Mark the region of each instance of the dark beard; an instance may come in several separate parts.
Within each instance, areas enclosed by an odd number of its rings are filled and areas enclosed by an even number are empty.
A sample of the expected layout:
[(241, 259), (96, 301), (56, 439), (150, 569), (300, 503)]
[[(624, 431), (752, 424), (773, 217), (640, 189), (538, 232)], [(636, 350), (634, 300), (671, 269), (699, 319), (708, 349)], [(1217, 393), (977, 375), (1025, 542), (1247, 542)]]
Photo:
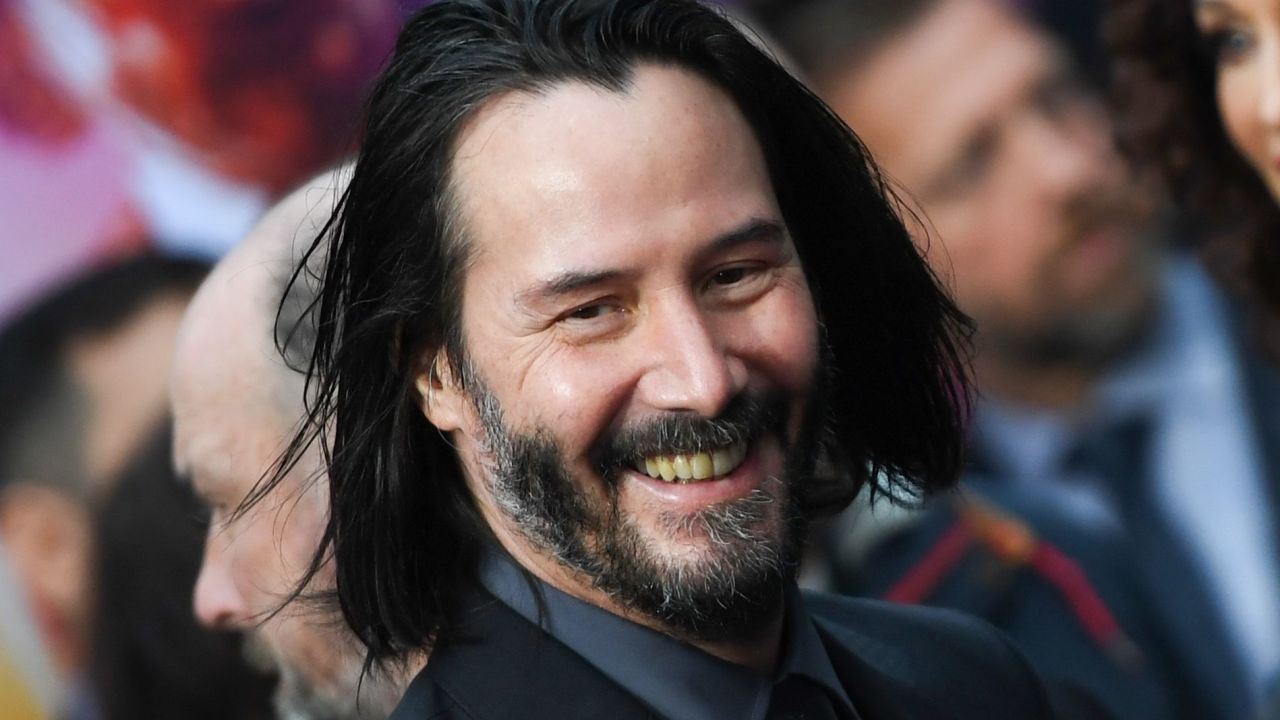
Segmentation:
[[(571, 479), (563, 454), (544, 428), (525, 435), (509, 431), (497, 400), (473, 371), (465, 380), (485, 434), (483, 444), (495, 503), (526, 539), (568, 568), (579, 573), (621, 605), (653, 618), (668, 633), (689, 642), (750, 641), (779, 614), (786, 586), (794, 580), (807, 524), (801, 511), (801, 489), (810, 482), (817, 446), (818, 392), (809, 401), (799, 439), (786, 447), (787, 407), (784, 399), (745, 394), (736, 399), (718, 419), (671, 414), (628, 429), (609, 438), (592, 458), (608, 492), (608, 507), (593, 507)], [(694, 514), (672, 514), (658, 519), (668, 537), (704, 539), (708, 550), (698, 560), (671, 563), (654, 551), (636, 521), (619, 512), (617, 476), (624, 466), (645, 455), (689, 453), (757, 439), (771, 433), (785, 447), (785, 465), (782, 478), (769, 478), (744, 498), (712, 506)]]

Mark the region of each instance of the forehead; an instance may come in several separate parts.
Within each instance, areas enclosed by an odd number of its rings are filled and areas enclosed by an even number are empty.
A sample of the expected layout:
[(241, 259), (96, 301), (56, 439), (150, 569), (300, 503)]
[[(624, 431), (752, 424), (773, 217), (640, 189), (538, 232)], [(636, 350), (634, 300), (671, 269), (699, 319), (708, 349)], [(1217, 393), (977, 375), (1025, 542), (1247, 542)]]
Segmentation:
[(530, 252), (554, 265), (556, 257), (615, 240), (651, 240), (702, 231), (740, 221), (746, 205), (755, 204), (754, 213), (769, 213), (774, 203), (761, 149), (750, 127), (729, 95), (691, 72), (673, 67), (639, 64), (629, 88), (620, 92), (576, 82), (565, 82), (539, 94), (516, 93), (492, 101), (464, 132), (454, 159), (454, 185), (468, 232), (481, 254), (500, 242), (506, 251)]
[(1002, 115), (1015, 110), (1029, 88), (1055, 71), (1061, 62), (1049, 39), (994, 0), (943, 0), (877, 52), (862, 67), (835, 80), (828, 90), (832, 103), (898, 179), (905, 181), (954, 151), (984, 124), (998, 122)]

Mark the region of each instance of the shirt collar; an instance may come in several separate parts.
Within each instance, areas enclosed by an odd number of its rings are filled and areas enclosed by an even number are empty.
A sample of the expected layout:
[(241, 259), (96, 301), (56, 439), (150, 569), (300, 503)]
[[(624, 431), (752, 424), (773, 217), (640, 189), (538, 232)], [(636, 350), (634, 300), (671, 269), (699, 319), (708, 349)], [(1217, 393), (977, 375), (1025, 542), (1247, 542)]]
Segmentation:
[(498, 599), (578, 654), (595, 668), (663, 716), (691, 720), (716, 720), (727, 717), (763, 720), (774, 682), (793, 674), (804, 676), (824, 688), (835, 705), (844, 707), (848, 717), (857, 717), (798, 591), (793, 585), (788, 592), (787, 632), (777, 678), (771, 680), (582, 601), (531, 577), (501, 551), (491, 551), (481, 560), (480, 583)]

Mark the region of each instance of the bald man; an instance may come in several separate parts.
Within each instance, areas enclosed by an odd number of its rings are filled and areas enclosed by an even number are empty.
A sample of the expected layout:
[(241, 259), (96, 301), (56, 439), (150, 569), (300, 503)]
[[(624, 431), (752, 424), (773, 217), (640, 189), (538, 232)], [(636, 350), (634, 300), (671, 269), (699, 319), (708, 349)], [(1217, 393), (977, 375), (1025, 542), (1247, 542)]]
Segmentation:
[(277, 701), (282, 717), (337, 719), (386, 717), (401, 693), (400, 671), (376, 671), (360, 683), (363, 650), (334, 608), (310, 599), (334, 586), (333, 568), (324, 568), (302, 598), (289, 602), (320, 540), (328, 510), (328, 489), (319, 448), (310, 446), (282, 484), (241, 512), (241, 505), (274, 462), (305, 413), (303, 377), (291, 359), (309, 354), (305, 283), (299, 283), (281, 307), (297, 255), (319, 234), (334, 202), (339, 173), (314, 179), (278, 204), (214, 270), (191, 303), (179, 333), (170, 390), (175, 426), (174, 457), (178, 472), (190, 481), (213, 515), (194, 601), (197, 615), (207, 626), (253, 630), (263, 655), (281, 673)]

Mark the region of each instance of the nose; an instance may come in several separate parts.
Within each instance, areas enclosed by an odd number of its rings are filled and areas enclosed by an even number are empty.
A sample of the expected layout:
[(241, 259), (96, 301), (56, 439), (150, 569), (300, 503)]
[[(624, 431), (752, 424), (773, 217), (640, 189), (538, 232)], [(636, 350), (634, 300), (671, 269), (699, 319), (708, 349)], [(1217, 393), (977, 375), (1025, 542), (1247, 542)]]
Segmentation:
[(644, 401), (656, 409), (674, 412), (691, 412), (706, 417), (717, 417), (732, 399), (747, 386), (748, 375), (745, 362), (731, 347), (723, 327), (725, 321), (717, 313), (701, 310), (692, 298), (679, 298), (650, 313), (643, 351), (651, 363), (639, 384)]
[(206, 543), (205, 552), (195, 586), (194, 599), (195, 614), (201, 623), (209, 627), (223, 629), (237, 626), (248, 615), (245, 603), (233, 581), (227, 559), (227, 551), (221, 539), (211, 534)]

